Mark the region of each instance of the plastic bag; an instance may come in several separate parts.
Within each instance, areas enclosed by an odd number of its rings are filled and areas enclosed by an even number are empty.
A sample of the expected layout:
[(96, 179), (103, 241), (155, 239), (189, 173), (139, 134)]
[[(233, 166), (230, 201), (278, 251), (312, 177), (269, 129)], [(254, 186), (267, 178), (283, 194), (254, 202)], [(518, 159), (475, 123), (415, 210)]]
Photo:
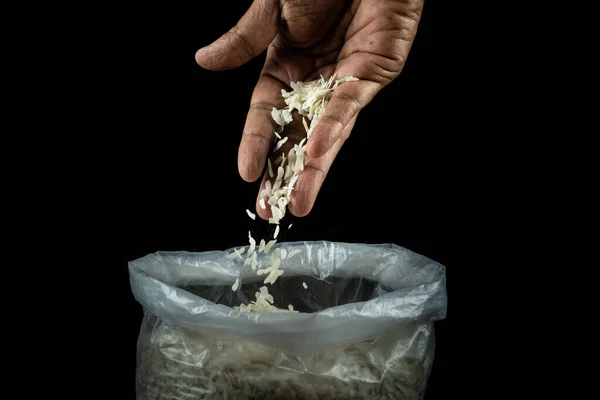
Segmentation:
[[(446, 313), (445, 268), (439, 263), (393, 244), (374, 245), (322, 242), (298, 242), (275, 245), (287, 250), (302, 249), (302, 253), (282, 261), (283, 274), (269, 289), (278, 308), (287, 308), (289, 303), (299, 312), (243, 313), (230, 308), (253, 299), (265, 279), (240, 261), (226, 258), (233, 250), (197, 253), (181, 252), (158, 252), (131, 262), (129, 266), (132, 292), (145, 311), (138, 342), (136, 386), (138, 400), (169, 399), (422, 399), (434, 356), (433, 321), (444, 318)], [(237, 293), (230, 288), (238, 276), (241, 283)], [(259, 261), (265, 262), (270, 255), (260, 254)]]

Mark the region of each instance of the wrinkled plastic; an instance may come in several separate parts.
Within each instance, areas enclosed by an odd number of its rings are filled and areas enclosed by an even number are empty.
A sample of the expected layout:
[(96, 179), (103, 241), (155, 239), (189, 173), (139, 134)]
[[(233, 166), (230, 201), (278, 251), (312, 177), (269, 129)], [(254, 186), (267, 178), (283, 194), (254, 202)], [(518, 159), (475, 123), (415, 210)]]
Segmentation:
[[(130, 262), (130, 277), (133, 294), (145, 311), (138, 343), (137, 400), (166, 399), (422, 399), (434, 355), (433, 321), (443, 319), (446, 313), (445, 269), (441, 264), (394, 244), (374, 245), (322, 242), (295, 242), (275, 245), (269, 255), (259, 254), (259, 260), (264, 266), (275, 248), (300, 249), (301, 253), (280, 263), (284, 273), (273, 285), (267, 285), (277, 307), (286, 309), (289, 303), (300, 313), (243, 313), (230, 308), (251, 301), (265, 279), (239, 260), (231, 260), (226, 257), (233, 249), (200, 253), (178, 252), (158, 252)], [(240, 276), (240, 289), (234, 293), (231, 287)]]

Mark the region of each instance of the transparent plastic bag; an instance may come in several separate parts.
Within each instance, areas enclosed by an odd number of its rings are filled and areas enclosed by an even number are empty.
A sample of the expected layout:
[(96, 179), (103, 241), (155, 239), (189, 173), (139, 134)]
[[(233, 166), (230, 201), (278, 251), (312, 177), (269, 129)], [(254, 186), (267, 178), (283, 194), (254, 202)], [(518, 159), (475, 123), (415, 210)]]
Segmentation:
[[(300, 249), (301, 253), (282, 262), (283, 275), (269, 289), (278, 308), (287, 308), (289, 303), (300, 312), (242, 313), (231, 308), (254, 299), (266, 276), (259, 276), (241, 261), (226, 258), (233, 250), (197, 253), (181, 252), (158, 252), (130, 262), (130, 275), (133, 294), (145, 311), (139, 337), (136, 384), (138, 400), (171, 399), (370, 399), (422, 399), (434, 356), (433, 321), (443, 319), (446, 313), (445, 269), (441, 264), (394, 244), (374, 245), (322, 242), (296, 242), (275, 245), (288, 251)], [(240, 276), (240, 289), (235, 293), (231, 287)], [(268, 255), (260, 254), (259, 260), (265, 263), (274, 250)]]

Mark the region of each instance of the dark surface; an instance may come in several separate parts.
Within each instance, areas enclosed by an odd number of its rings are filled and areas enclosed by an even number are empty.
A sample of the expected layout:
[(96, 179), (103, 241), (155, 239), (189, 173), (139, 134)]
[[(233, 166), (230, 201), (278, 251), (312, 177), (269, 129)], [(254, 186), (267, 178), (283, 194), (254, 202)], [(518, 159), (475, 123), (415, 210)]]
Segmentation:
[[(203, 2), (194, 9), (145, 9), (135, 16), (137, 23), (119, 50), (134, 60), (133, 69), (124, 68), (122, 74), (126, 85), (115, 101), (132, 106), (108, 111), (128, 117), (114, 137), (125, 162), (120, 174), (123, 221), (117, 234), (122, 250), (112, 256), (112, 267), (118, 270), (118, 289), (113, 297), (121, 320), (118, 338), (120, 360), (111, 381), (128, 391), (118, 398), (134, 398), (135, 349), (142, 311), (131, 295), (126, 262), (158, 250), (207, 251), (245, 244), (251, 226), (255, 237), (264, 237), (269, 231), (266, 223), (257, 224), (247, 217), (244, 210), (253, 207), (259, 183), (245, 183), (237, 174), (237, 151), (251, 94), (262, 64), (261, 56), (236, 70), (216, 73), (203, 70), (194, 62), (194, 52), (229, 29), (244, 12), (248, 2)], [(466, 176), (474, 172), (466, 159), (465, 139), (461, 136), (459, 94), (450, 68), (455, 61), (450, 56), (453, 39), (440, 2), (428, 1), (415, 41), (402, 75), (376, 97), (359, 116), (352, 135), (333, 164), (313, 210), (306, 218), (288, 220), (295, 224), (290, 231), (282, 230), (279, 241), (320, 240), (367, 243), (394, 243), (436, 260), (447, 267), (449, 306), (447, 319), (436, 323), (436, 357), (426, 396), (427, 400), (445, 399), (463, 392), (460, 383), (449, 378), (454, 361), (450, 354), (451, 331), (459, 329), (452, 316), (458, 306), (458, 271), (464, 277), (465, 252), (472, 244), (465, 216), (477, 199), (467, 195)]]

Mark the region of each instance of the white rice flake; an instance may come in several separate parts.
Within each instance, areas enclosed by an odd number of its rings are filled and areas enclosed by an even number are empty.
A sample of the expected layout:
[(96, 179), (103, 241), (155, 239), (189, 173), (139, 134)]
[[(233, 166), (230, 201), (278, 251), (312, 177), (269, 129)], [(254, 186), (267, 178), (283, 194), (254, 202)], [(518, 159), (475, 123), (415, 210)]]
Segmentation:
[(274, 251), (269, 260), (269, 266), (267, 269), (268, 272), (278, 269), (281, 263), (281, 259), (280, 256), (281, 248), (280, 250), (279, 248)]
[(283, 179), (283, 180), (288, 181), (290, 181), (289, 180), (294, 172), (295, 172), (295, 165), (292, 165), (291, 161), (286, 167), (285, 169), (285, 173)]
[(266, 209), (265, 201), (264, 198), (262, 198), (259, 200), (259, 204), (262, 209)]
[(304, 288), (304, 289), (308, 289), (308, 285), (304, 282), (302, 284)]
[(289, 124), (293, 119), (291, 111), (286, 109), (283, 109), (281, 113), (281, 115), (284, 121), (285, 125)]
[(256, 243), (255, 239), (251, 236), (251, 232), (249, 230), (249, 240), (250, 246), (247, 254), (247, 258), (251, 257), (252, 253), (254, 252)]
[(246, 212), (251, 219), (254, 220), (255, 220), (256, 216), (255, 214), (250, 211), (251, 210), (246, 209)]
[(284, 168), (287, 160), (288, 162), (288, 158), (284, 156), (286, 155), (283, 152), (282, 155), (281, 161), (279, 165), (280, 166), (283, 168), (283, 166)]
[(279, 220), (283, 217), (283, 214), (279, 207), (275, 205), (274, 204), (271, 208), (272, 213), (273, 217), (272, 216), (273, 223), (278, 224), (279, 224)]
[(241, 248), (241, 252), (234, 248), (234, 251), (226, 257), (229, 259), (239, 258), (239, 259), (243, 258), (241, 256), (245, 250), (245, 248)]
[(264, 239), (261, 239), (260, 244), (259, 242), (259, 247), (258, 252), (260, 252), (264, 251), (265, 247), (266, 244)]
[(304, 170), (304, 153), (300, 153), (293, 168), (293, 170), (296, 174), (297, 173)]
[(232, 286), (232, 290), (235, 291), (238, 289), (240, 281), (239, 283), (239, 277), (238, 277)]
[(274, 235), (274, 239), (276, 239), (279, 233), (279, 229), (280, 229), (279, 225), (277, 225), (275, 231)]
[(266, 286), (262, 286), (259, 290), (259, 292), (256, 292), (255, 295), (258, 299), (259, 296), (261, 296), (266, 300), (272, 304), (273, 304), (274, 301), (272, 295), (269, 294), (268, 289)]
[(258, 252), (254, 252), (251, 258), (251, 264), (252, 270), (256, 270), (257, 264), (258, 266), (257, 257)]
[(278, 173), (272, 190), (274, 191), (280, 188), (284, 174), (284, 168), (280, 166), (278, 169)]
[(272, 247), (277, 241), (278, 240), (271, 240), (266, 244), (264, 252), (267, 254), (269, 253)]
[(282, 275), (284, 271), (279, 269), (274, 269), (265, 280), (264, 283), (265, 284), (273, 284), (278, 278), (278, 277)]
[(277, 108), (273, 107), (271, 114), (271, 115), (273, 119), (278, 125), (282, 126), (286, 125), (285, 121), (283, 115), (282, 117), (283, 110), (278, 110)]
[(274, 152), (278, 151), (283, 145), (284, 144), (287, 142), (288, 138), (287, 136), (282, 139), (278, 141), (273, 151)]
[(278, 207), (282, 212), (283, 215), (283, 210), (285, 210), (287, 205), (289, 202), (287, 198), (288, 197), (283, 196), (278, 199), (277, 204)]
[(290, 251), (288, 255), (287, 259), (289, 259), (298, 254), (302, 252), (301, 251), (300, 249), (296, 249), (291, 251)]
[(272, 167), (271, 161), (270, 158), (267, 158), (268, 170), (269, 175), (272, 179), (274, 177), (274, 173)]

